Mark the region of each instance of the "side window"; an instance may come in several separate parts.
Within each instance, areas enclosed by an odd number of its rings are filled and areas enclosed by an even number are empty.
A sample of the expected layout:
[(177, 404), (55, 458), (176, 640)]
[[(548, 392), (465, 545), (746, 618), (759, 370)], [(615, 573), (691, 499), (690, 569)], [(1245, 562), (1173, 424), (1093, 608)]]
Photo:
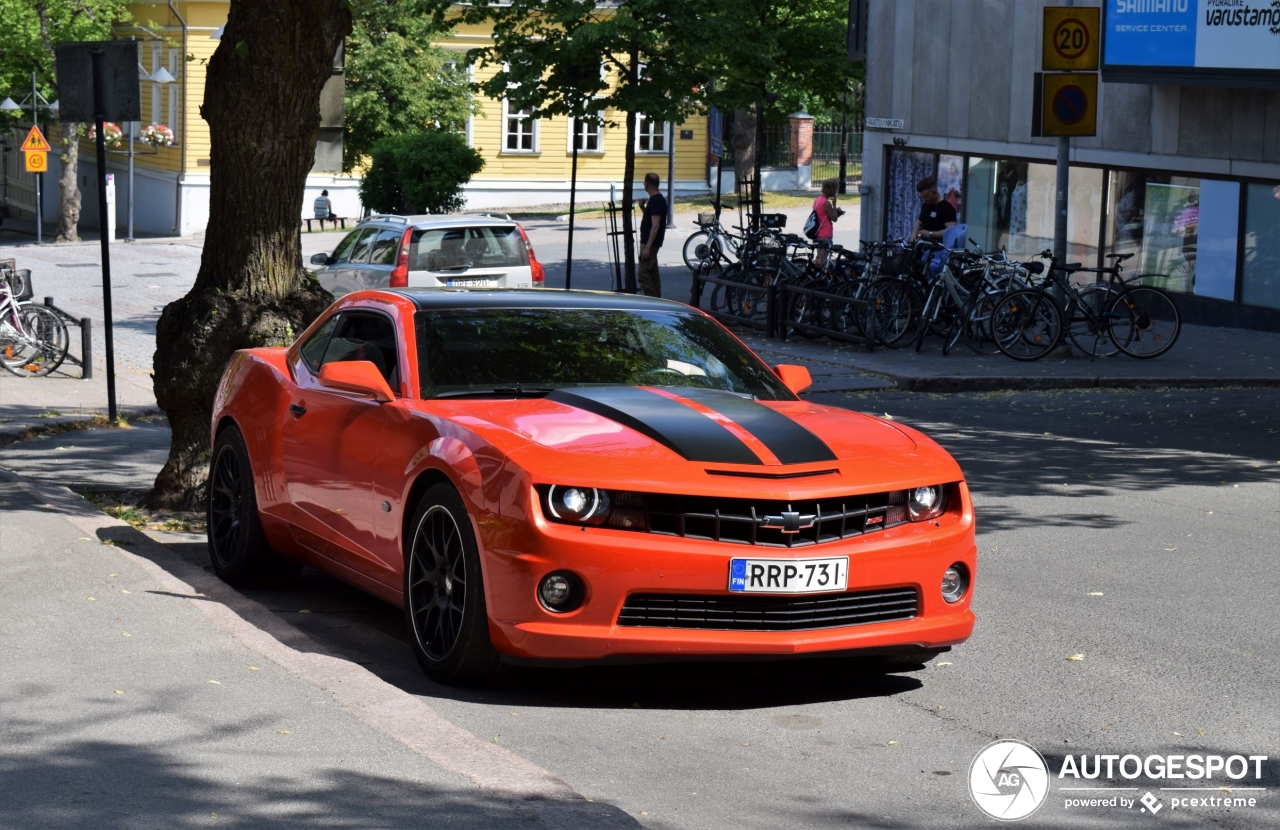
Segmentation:
[(400, 378), (397, 347), (394, 324), (388, 316), (376, 312), (350, 311), (343, 313), (324, 354), (323, 364), (345, 361), (368, 360), (376, 366), (395, 393), (399, 394)]
[(339, 316), (335, 315), (318, 328), (300, 349), (302, 360), (313, 374), (318, 372)]
[(358, 228), (349, 233), (339, 244), (335, 250), (332, 257), (335, 263), (340, 263), (348, 261), (351, 250), (361, 232)]
[(394, 265), (399, 249), (399, 243), (403, 236), (403, 231), (394, 229), (387, 229), (379, 232), (373, 243), (370, 259), (370, 264), (381, 265)]
[(352, 263), (368, 263), (369, 254), (373, 246), (373, 242), (379, 232), (377, 228), (367, 228), (360, 237), (351, 252), (349, 261)]

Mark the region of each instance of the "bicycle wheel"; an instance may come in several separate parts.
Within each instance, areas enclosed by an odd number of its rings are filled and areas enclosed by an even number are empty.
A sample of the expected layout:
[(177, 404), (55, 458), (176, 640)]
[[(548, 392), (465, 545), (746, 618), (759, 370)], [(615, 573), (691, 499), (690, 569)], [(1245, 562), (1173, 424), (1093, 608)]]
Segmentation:
[(1132, 357), (1140, 359), (1150, 359), (1165, 353), (1175, 344), (1180, 334), (1181, 322), (1177, 307), (1166, 293), (1158, 288), (1147, 286), (1138, 286), (1124, 291), (1113, 301), (1109, 315), (1111, 338), (1119, 350)]
[(732, 290), (729, 299), (730, 312), (745, 318), (764, 322), (767, 315), (767, 293), (745, 289), (766, 287), (772, 283), (775, 275), (770, 269), (757, 269), (747, 273), (742, 280), (744, 289)]
[(962, 336), (968, 348), (976, 354), (984, 356), (991, 356), (1001, 353), (991, 333), (991, 317), (1001, 295), (988, 294), (980, 295), (970, 310), (962, 327)]
[(688, 237), (683, 248), (683, 256), (686, 266), (692, 270), (709, 267), (719, 261), (719, 244), (708, 231), (699, 231)]
[(916, 331), (913, 345), (913, 349), (917, 354), (921, 351), (924, 341), (927, 335), (934, 332), (941, 300), (941, 294), (936, 284), (930, 291), (925, 300), (921, 318), (921, 323)]
[(0, 363), (10, 372), (21, 377), (33, 377), (47, 375), (59, 367), (66, 357), (70, 340), (66, 325), (53, 311), (42, 306), (27, 305), (20, 307), (25, 334), (10, 337), (0, 349)]
[(1119, 352), (1110, 333), (1111, 327), (1110, 322), (1111, 308), (1119, 292), (1107, 284), (1103, 283), (1088, 286), (1078, 291), (1079, 300), (1073, 309), (1067, 332), (1072, 343), (1084, 354), (1094, 356), (1113, 356)]
[(914, 287), (901, 280), (885, 279), (872, 284), (867, 288), (865, 298), (870, 304), (862, 309), (863, 318), (859, 322), (864, 331), (869, 329), (870, 315), (874, 314), (876, 339), (888, 348), (897, 348), (912, 340), (921, 321), (924, 299)]
[(998, 303), (992, 314), (991, 329), (999, 350), (1013, 359), (1021, 361), (1032, 361), (1042, 358), (1054, 348), (1063, 335), (1062, 312), (1050, 298), (1036, 291), (1019, 291), (1008, 295)]

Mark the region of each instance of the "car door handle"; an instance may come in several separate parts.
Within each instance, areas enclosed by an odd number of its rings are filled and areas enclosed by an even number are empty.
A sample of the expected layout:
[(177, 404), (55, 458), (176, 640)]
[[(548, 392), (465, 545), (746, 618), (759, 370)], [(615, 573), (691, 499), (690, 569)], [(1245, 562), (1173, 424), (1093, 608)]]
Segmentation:
[(292, 403), (289, 408), (291, 413), (297, 418), (302, 417), (307, 412), (305, 405), (301, 403)]

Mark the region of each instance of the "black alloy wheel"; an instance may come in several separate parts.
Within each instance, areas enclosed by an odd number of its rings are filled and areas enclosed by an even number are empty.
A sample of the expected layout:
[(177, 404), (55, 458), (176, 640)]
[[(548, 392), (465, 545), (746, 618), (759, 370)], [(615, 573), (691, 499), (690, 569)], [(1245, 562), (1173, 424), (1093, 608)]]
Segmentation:
[(259, 518), (249, 456), (240, 429), (231, 425), (220, 432), (215, 443), (207, 489), (207, 538), (212, 568), (221, 579), (236, 587), (283, 587), (297, 580), (302, 565), (271, 550)]
[(475, 682), (495, 674), (499, 667), (499, 655), (489, 639), (487, 610), (485, 605), (478, 549), (465, 504), (450, 484), (442, 483), (433, 486), (422, 496), (411, 523), (405, 572), (404, 602), (406, 621), (417, 661), (428, 676), (440, 683)]

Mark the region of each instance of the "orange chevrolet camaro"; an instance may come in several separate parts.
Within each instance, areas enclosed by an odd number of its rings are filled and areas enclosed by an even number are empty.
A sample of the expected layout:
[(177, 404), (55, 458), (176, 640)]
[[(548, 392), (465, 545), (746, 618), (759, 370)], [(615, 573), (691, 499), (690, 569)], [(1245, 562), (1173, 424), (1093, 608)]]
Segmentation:
[(802, 366), (768, 366), (713, 318), (677, 302), (607, 293), (524, 290), (396, 290), (354, 292), (333, 305), (290, 347), (240, 350), (226, 368), (214, 405), (207, 533), (213, 569), (236, 586), (289, 580), (308, 564), (403, 607), (413, 649), (425, 673), (441, 682), (477, 681), (505, 661), (864, 654), (888, 665), (918, 664), (970, 636), (975, 622), (970, 606), (977, 557), (972, 499), (957, 463), (930, 438), (897, 423), (800, 400), (810, 376)]

